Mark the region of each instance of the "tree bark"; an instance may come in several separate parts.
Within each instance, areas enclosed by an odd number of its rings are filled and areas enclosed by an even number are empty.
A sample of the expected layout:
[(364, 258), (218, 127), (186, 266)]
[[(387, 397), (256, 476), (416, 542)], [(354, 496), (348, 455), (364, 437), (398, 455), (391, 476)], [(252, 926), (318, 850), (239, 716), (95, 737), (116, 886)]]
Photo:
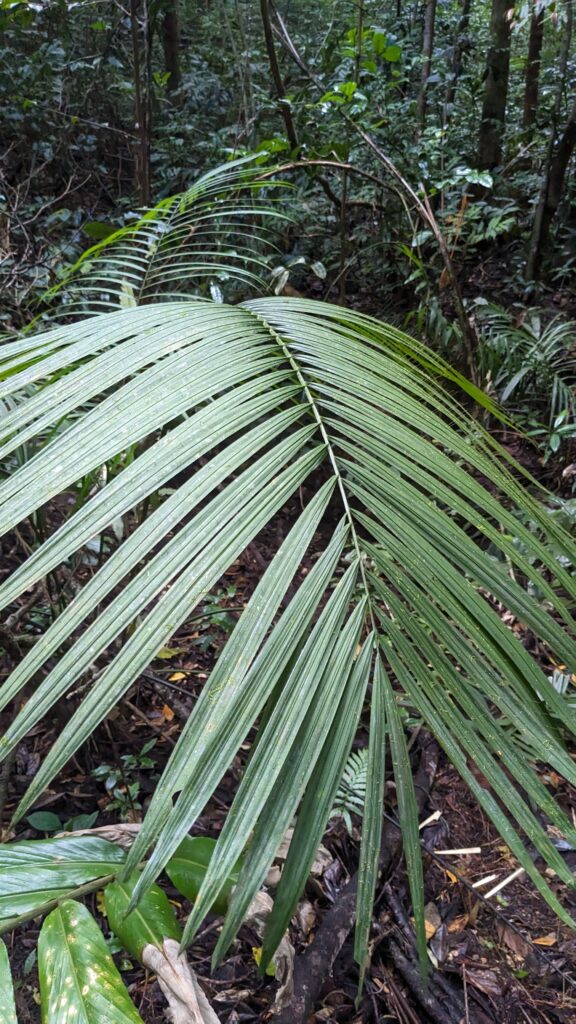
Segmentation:
[(573, 22), (573, 0), (565, 0), (565, 19), (559, 63), (556, 93), (551, 119), (551, 126), (538, 203), (536, 207), (528, 251), (525, 277), (527, 282), (532, 282), (538, 278), (541, 263), (548, 239), (551, 224), (559, 205), (566, 171), (574, 145), (574, 122), (576, 115), (575, 105), (572, 110), (560, 141), (557, 146), (558, 126), (566, 82), (568, 62), (571, 45)]
[(287, 137), (292, 150), (296, 150), (299, 144), (297, 133), (291, 110), (286, 98), (286, 92), (279, 65), (275, 47), (271, 21), (269, 0), (260, 0), (260, 9), (266, 47), (270, 69), (279, 109), (284, 122)]
[(463, 0), (460, 20), (457, 29), (452, 58), (451, 73), (446, 93), (444, 112), (444, 123), (447, 124), (451, 117), (456, 94), (457, 85), (463, 69), (463, 58), (467, 40), (467, 36), (470, 17), (472, 0)]
[(428, 80), (431, 72), (436, 10), (436, 0), (426, 0), (422, 53), (422, 66), (420, 90), (417, 102), (417, 120), (420, 130), (425, 128)]
[(526, 70), (523, 113), (523, 127), (528, 128), (532, 126), (535, 120), (538, 102), (539, 80), (544, 29), (544, 10), (534, 11), (531, 19), (528, 49), (528, 57)]
[(161, 31), (165, 70), (168, 74), (166, 86), (169, 93), (177, 92), (181, 85), (180, 48), (180, 38), (177, 0), (166, 0), (162, 16)]
[(135, 180), (139, 203), (143, 206), (148, 206), (150, 202), (150, 133), (151, 123), (149, 77), (149, 65), (148, 14), (145, 0), (142, 4), (142, 41), (140, 37), (141, 26), (139, 19), (139, 0), (130, 0), (130, 14), (134, 83), (134, 107), (135, 127), (138, 139), (135, 155)]
[(571, 109), (568, 120), (560, 138), (551, 162), (548, 177), (548, 185), (542, 215), (539, 242), (539, 252), (537, 256), (537, 264), (546, 250), (552, 223), (555, 218), (562, 199), (567, 169), (576, 145), (576, 100)]
[(511, 0), (492, 0), (491, 24), (490, 29), (491, 43), (487, 60), (484, 96), (479, 136), (478, 163), (479, 168), (490, 170), (501, 164), (503, 134), (505, 123), (509, 76), (511, 29), (510, 12)]

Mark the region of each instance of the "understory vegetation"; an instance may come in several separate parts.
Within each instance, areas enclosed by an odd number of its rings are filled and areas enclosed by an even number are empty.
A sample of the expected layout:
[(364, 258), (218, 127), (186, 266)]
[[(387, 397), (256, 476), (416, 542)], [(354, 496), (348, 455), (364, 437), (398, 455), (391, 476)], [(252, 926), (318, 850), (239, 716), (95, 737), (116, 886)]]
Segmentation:
[(356, 4), (131, 0), (130, 5), (2, 0), (0, 7), (1, 173), (0, 514), (2, 522), (0, 744), (0, 1024), (129, 1022), (350, 1021), (568, 1021), (576, 1003), (574, 850), (576, 628), (576, 336), (572, 2), (510, 7), (499, 2)]

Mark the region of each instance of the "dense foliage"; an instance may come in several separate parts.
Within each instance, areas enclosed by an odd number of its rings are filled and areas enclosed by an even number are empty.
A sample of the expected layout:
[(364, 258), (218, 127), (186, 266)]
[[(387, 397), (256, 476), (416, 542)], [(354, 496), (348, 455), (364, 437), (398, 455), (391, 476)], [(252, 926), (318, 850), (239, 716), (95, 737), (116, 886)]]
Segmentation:
[[(421, 972), (428, 964), (422, 848), (409, 728), (429, 730), (540, 895), (565, 926), (575, 926), (557, 888), (574, 884), (559, 842), (576, 849), (574, 824), (539, 765), (576, 786), (572, 747), (576, 721), (570, 690), (574, 669), (576, 426), (574, 156), (576, 125), (571, 1), (510, 7), (501, 0), (383, 5), (374, 2), (133, 0), (109, 4), (0, 0), (0, 84), (12, 100), (1, 107), (0, 306), (0, 516), (15, 570), (0, 582), (0, 642), (10, 664), (0, 683), (0, 709), (6, 724), (0, 743), (0, 810), (14, 808), (0, 858), (0, 933), (44, 915), (37, 951), (43, 1022), (140, 1021), (95, 920), (78, 900), (102, 885), (109, 927), (130, 954), (157, 975), (175, 1022), (217, 1020), (183, 955), (209, 912), (226, 915), (213, 952), (214, 965), (227, 953), (244, 921), (260, 918), (260, 970), (276, 961), (329, 819), (339, 813), (357, 850), (358, 886), (354, 956), (361, 988), (370, 957), (370, 932), (380, 867), (385, 784), (393, 784)], [(19, 842), (21, 822), (50, 833), (61, 819), (42, 808), (43, 796), (158, 658), (165, 657), (186, 621), (204, 628), (219, 615), (223, 634), (162, 772), (154, 773), (144, 816), (134, 776), (154, 767), (153, 742), (91, 772), (106, 787), (108, 812), (141, 818), (124, 849), (90, 833), (99, 812), (70, 817), (68, 839)], [(233, 617), (219, 602), (229, 567), (268, 537), (258, 576)], [(215, 851), (188, 836), (233, 765), (233, 791)], [(9, 774), (25, 739), (55, 714), (59, 723), (16, 801)], [(292, 836), (272, 906), (250, 917), (278, 848)], [(0, 943), (0, 1017), (16, 1019), (7, 951)], [(186, 923), (176, 919), (162, 875), (192, 904)]]

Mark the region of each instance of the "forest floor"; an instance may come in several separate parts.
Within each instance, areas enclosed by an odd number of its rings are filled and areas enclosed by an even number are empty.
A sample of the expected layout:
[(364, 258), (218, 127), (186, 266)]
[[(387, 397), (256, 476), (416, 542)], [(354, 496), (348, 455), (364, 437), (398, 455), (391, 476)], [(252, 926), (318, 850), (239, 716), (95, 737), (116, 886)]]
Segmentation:
[[(385, 831), (394, 848), (378, 891), (372, 934), (372, 958), (363, 995), (357, 1007), (358, 968), (353, 959), (351, 935), (344, 923), (341, 947), (333, 963), (322, 951), (327, 929), (333, 938), (335, 923), (348, 921), (347, 884), (357, 869), (360, 819), (354, 820), (351, 835), (341, 817), (330, 820), (322, 851), (290, 930), (296, 953), (296, 987), (309, 982), (305, 973), (313, 969), (318, 992), (311, 1021), (342, 1024), (368, 1024), (386, 1021), (401, 1024), (517, 1024), (565, 1024), (576, 1019), (576, 936), (560, 924), (526, 877), (467, 789), (424, 730), (415, 721), (409, 742), (420, 790), (425, 872), (427, 929), (432, 972), (428, 990), (422, 987), (418, 974), (406, 882), (394, 829), (395, 799), (394, 783), (387, 783)], [(140, 820), (159, 775), (217, 655), (280, 537), (267, 532), (240, 557), (221, 581), (209, 623), (184, 625), (166, 650), (46, 792), (33, 810), (50, 811), (64, 823), (80, 814), (98, 814), (96, 825)], [(210, 961), (221, 919), (209, 918), (190, 949), (190, 960), (219, 1019), (227, 1024), (270, 1020), (277, 986), (273, 977), (259, 978), (254, 953), (260, 940), (245, 926), (222, 965), (211, 975)], [(35, 920), (7, 938), (16, 985), (20, 1024), (36, 1024), (40, 1019), (34, 952), (41, 922)], [(22, 742), (10, 784), (6, 812), (12, 812), (64, 720), (68, 719), (77, 698), (73, 695)], [(120, 953), (115, 957), (145, 1024), (161, 1024), (166, 1003), (154, 978)], [(232, 801), (243, 758), (249, 748), (250, 738), (193, 829), (194, 834), (217, 837)], [(575, 796), (561, 778), (543, 768), (542, 778), (570, 814)], [(1, 567), (6, 573), (24, 556), (25, 538), (18, 534)], [(568, 911), (576, 912), (576, 897), (548, 872), (548, 879)], [(281, 1015), (282, 1024), (306, 1024), (295, 1002)], [(88, 903), (108, 935), (100, 897), (94, 893)], [(44, 838), (43, 833), (25, 823), (17, 828), (16, 838)], [(38, 632), (44, 627), (46, 595), (38, 595)], [(189, 909), (174, 889), (167, 887), (183, 918)], [(153, 766), (140, 766), (141, 751), (152, 740), (157, 741), (147, 755)], [(116, 772), (116, 785), (106, 790), (104, 764)], [(320, 952), (310, 966), (303, 955), (316, 941)], [(515, 874), (515, 878), (490, 898), (481, 895)], [(565, 854), (576, 866), (576, 851)]]

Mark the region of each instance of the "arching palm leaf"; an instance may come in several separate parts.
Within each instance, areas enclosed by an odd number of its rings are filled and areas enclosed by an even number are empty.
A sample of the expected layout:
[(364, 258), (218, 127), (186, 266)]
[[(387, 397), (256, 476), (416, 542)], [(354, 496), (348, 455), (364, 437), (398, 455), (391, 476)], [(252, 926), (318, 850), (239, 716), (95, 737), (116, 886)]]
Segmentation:
[[(132, 517), (132, 530), (23, 660), (0, 690), (0, 708), (46, 671), (0, 743), (3, 756), (96, 665), (93, 683), (49, 752), (17, 811), (23, 814), (250, 542), (288, 504), (293, 524), (263, 575), (194, 707), (153, 797), (126, 871), (152, 850), (137, 891), (152, 883), (193, 825), (253, 726), (260, 723), (256, 742), (184, 935), (188, 941), (244, 850), (244, 862), (215, 955), (224, 953), (298, 808), (305, 824), (295, 830), (296, 854), (289, 858), (265, 947), (268, 956), (288, 920), (313, 850), (329, 814), (363, 701), (373, 680), (377, 703), (372, 722), (392, 755), (414, 907), (422, 929), (423, 888), (414, 797), (397, 699), (403, 692), (428, 724), (538, 889), (564, 920), (570, 920), (534, 863), (529, 842), (566, 884), (573, 879), (532, 808), (537, 807), (574, 842), (574, 829), (498, 718), (530, 738), (553, 768), (576, 784), (576, 769), (563, 744), (562, 732), (576, 732), (574, 712), (499, 615), (494, 602), (501, 602), (565, 664), (576, 665), (571, 605), (576, 585), (558, 558), (574, 555), (572, 541), (520, 483), (506, 457), (448, 391), (460, 387), (475, 391), (422, 345), (370, 318), (320, 303), (277, 298), (256, 300), (234, 307), (202, 302), (152, 304), (99, 317), (6, 345), (2, 351), (0, 400), (33, 384), (47, 383), (2, 419), (3, 456), (93, 399), (93, 403), (0, 487), (0, 519), (4, 532), (121, 451), (133, 453), (122, 471), (87, 501), (0, 587), (3, 608), (121, 516)], [(383, 768), (372, 744), (366, 797), (370, 848), (362, 858), (362, 912), (373, 892)], [(161, 501), (139, 525), (132, 512), (160, 490)], [(529, 595), (520, 582), (537, 580), (545, 605)], [(504, 567), (487, 553), (488, 541), (507, 557)], [(364, 927), (355, 952), (362, 962), (368, 934)], [(476, 763), (493, 792), (478, 783), (470, 762)]]
[(260, 168), (247, 156), (204, 173), (186, 192), (168, 197), (146, 212), (135, 222), (117, 230), (86, 251), (47, 297), (58, 294), (64, 304), (56, 310), (58, 315), (76, 316), (149, 303), (164, 298), (189, 298), (199, 294), (199, 286), (208, 280), (212, 297), (231, 295), (231, 285), (241, 284), (257, 294), (266, 290), (266, 257), (277, 251), (267, 221), (288, 219), (273, 197), (276, 190), (289, 187), (286, 182), (259, 180)]

